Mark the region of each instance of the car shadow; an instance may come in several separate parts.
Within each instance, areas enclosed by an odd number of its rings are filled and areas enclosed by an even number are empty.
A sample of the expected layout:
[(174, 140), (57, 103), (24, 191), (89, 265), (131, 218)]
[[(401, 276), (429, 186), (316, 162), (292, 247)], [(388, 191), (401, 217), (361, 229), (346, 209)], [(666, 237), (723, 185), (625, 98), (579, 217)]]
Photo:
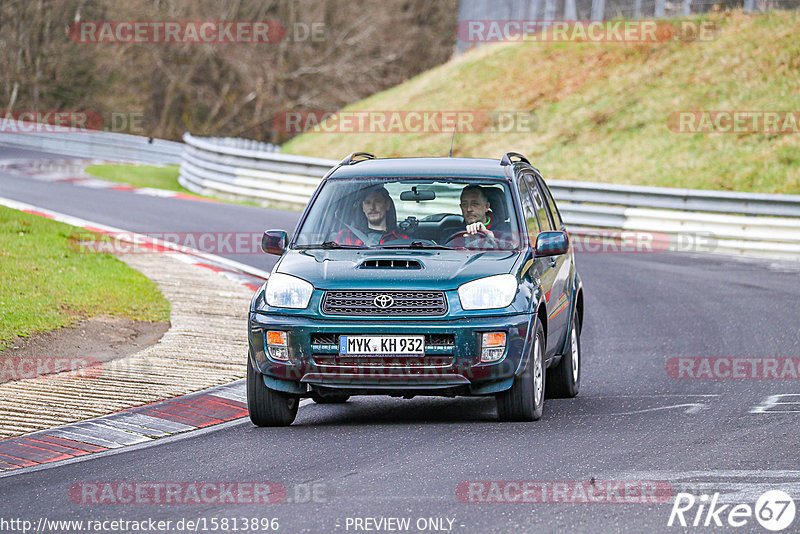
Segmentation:
[(345, 403), (332, 405), (320, 405), (313, 403), (300, 408), (297, 419), (292, 426), (319, 426), (334, 425), (339, 426), (373, 424), (388, 425), (457, 423), (470, 422), (498, 422), (494, 397), (482, 398), (457, 398), (417, 397), (413, 399), (397, 399), (388, 397), (356, 396)]

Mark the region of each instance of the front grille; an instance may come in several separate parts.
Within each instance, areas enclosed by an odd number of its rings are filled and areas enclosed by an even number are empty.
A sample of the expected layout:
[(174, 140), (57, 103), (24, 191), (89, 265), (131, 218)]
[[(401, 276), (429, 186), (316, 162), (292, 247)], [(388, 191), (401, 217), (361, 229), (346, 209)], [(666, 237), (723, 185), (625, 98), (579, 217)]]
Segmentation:
[(447, 367), (453, 364), (453, 355), (412, 357), (393, 355), (379, 357), (343, 358), (324, 355), (314, 357), (315, 364), (320, 367), (361, 368), (400, 369), (409, 369), (429, 367)]
[[(322, 310), (325, 314), (357, 316), (434, 316), (443, 315), (448, 311), (444, 291), (353, 291), (337, 290), (327, 291), (323, 299)], [(382, 308), (377, 304), (376, 300), (386, 306)]]

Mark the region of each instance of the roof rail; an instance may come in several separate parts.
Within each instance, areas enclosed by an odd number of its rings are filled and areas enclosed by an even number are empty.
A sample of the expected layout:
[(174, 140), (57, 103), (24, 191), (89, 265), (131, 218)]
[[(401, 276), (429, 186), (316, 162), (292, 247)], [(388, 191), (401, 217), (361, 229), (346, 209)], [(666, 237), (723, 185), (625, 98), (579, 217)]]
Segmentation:
[(375, 159), (375, 156), (372, 154), (364, 152), (354, 152), (342, 160), (339, 165), (342, 166), (354, 164), (358, 162), (371, 159)]
[(518, 153), (514, 152), (507, 152), (502, 156), (501, 161), (501, 166), (508, 166), (513, 164), (512, 158), (518, 158), (518, 161), (524, 162), (530, 165), (530, 161), (524, 156)]

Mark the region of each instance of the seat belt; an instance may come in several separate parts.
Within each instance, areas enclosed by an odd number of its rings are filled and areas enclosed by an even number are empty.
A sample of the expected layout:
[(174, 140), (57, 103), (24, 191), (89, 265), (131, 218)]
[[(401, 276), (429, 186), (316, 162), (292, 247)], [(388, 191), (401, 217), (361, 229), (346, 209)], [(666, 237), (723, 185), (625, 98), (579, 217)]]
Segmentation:
[(347, 228), (360, 240), (361, 240), (363, 244), (369, 246), (368, 243), (368, 237), (366, 234), (359, 230), (345, 223), (344, 223)]

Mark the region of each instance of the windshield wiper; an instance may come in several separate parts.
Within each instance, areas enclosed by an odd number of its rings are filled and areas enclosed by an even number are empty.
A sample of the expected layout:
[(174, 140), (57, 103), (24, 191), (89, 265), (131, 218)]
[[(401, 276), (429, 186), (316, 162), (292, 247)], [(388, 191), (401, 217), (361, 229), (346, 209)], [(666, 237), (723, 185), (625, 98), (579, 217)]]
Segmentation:
[(332, 241), (324, 241), (326, 242), (315, 244), (303, 245), (299, 245), (295, 248), (302, 249), (315, 249), (319, 248), (324, 249), (362, 249), (371, 248), (362, 245), (346, 244), (342, 244)]
[(430, 243), (426, 243), (421, 241), (413, 241), (409, 244), (381, 245), (376, 248), (389, 249), (404, 249), (408, 248), (421, 249), (432, 249), (451, 250), (455, 250), (455, 247)]

